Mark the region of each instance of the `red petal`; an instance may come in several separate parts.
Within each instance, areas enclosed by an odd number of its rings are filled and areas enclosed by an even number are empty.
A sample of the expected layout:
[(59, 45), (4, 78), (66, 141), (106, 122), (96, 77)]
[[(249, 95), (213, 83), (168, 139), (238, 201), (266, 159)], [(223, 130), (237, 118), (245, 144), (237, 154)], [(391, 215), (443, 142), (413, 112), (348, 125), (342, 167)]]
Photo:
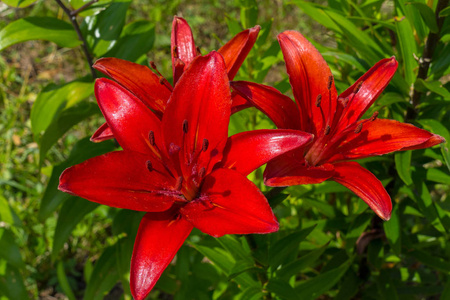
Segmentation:
[(227, 144), (224, 150), (224, 156), (222, 160), (221, 165), (225, 168), (233, 169), (246, 176), (254, 170), (274, 158), (291, 150), (304, 146), (313, 140), (313, 135), (299, 131), (274, 129), (274, 130), (267, 129), (265, 130), (257, 130), (239, 133), (228, 138)]
[(379, 180), (370, 172), (362, 167), (357, 162), (344, 162), (340, 163), (334, 164), (335, 170), (335, 175), (331, 179), (347, 187), (368, 204), (371, 209), (381, 218), (386, 221), (390, 219), (392, 209), (392, 205), (390, 197)]
[[(197, 53), (195, 44), (191, 29), (186, 20), (180, 17), (175, 16), (173, 20), (172, 29), (171, 42), (172, 64), (174, 66), (173, 71), (173, 78), (174, 86), (182, 74), (184, 68), (188, 66), (191, 61), (197, 56)], [(183, 69), (174, 68), (180, 64), (179, 59), (184, 64)]]
[(99, 142), (110, 139), (114, 138), (114, 136), (112, 132), (107, 123), (105, 123), (101, 125), (92, 136), (90, 139), (93, 142)]
[(110, 128), (118, 142), (124, 149), (145, 153), (151, 153), (154, 149), (150, 146), (149, 137), (149, 132), (153, 130), (156, 144), (161, 144), (160, 130), (161, 122), (148, 107), (144, 105), (141, 101), (128, 91), (118, 84), (105, 78), (101, 78), (96, 81), (95, 86), (95, 94), (101, 110)]
[(169, 264), (190, 233), (193, 227), (190, 223), (172, 212), (167, 212), (163, 213), (148, 213), (142, 218), (135, 242), (131, 263), (130, 278), (130, 285), (133, 298), (137, 300), (141, 300), (145, 299), (165, 269)]
[(227, 67), (229, 79), (232, 80), (237, 73), (240, 67), (255, 43), (261, 27), (258, 25), (254, 27), (243, 31), (238, 34), (218, 50), (219, 54), (220, 52), (224, 58)]
[(278, 223), (266, 199), (254, 184), (242, 175), (232, 170), (219, 168), (207, 176), (204, 181), (199, 197), (190, 202), (180, 209), (181, 214), (201, 231), (215, 237), (219, 237), (225, 234), (239, 234), (270, 233), (278, 230)]
[(150, 108), (157, 112), (160, 118), (165, 109), (167, 100), (168, 100), (171, 94), (171, 90), (166, 85), (161, 84), (159, 76), (153, 73), (148, 67), (124, 60), (116, 58), (102, 58), (97, 60), (93, 67), (110, 77), (127, 89), (143, 102)]
[[(360, 78), (350, 87), (340, 95), (340, 98), (348, 98), (349, 100), (338, 125), (340, 128), (344, 128), (348, 125), (358, 121), (386, 87), (394, 75), (396, 71), (398, 64), (394, 57), (387, 59), (383, 59), (376, 64)], [(360, 85), (359, 91), (354, 95), (355, 88)]]
[[(280, 44), (286, 64), (286, 66), (295, 99), (299, 107), (301, 118), (301, 130), (313, 133), (317, 135), (327, 124), (331, 124), (336, 108), (336, 97), (337, 95), (333, 79), (330, 90), (328, 90), (329, 79), (332, 74), (327, 64), (321, 55), (313, 45), (303, 36), (299, 33), (294, 31), (286, 31), (278, 35), (278, 40)], [(317, 95), (321, 95), (321, 101), (320, 106), (323, 112), (323, 116), (320, 108), (316, 106)]]
[(237, 113), (238, 112), (242, 110), (253, 106), (251, 102), (247, 101), (248, 100), (241, 96), (235, 91), (233, 91), (231, 95), (232, 99), (231, 114)]
[(300, 114), (296, 105), (290, 98), (282, 94), (277, 90), (269, 86), (267, 86), (250, 82), (240, 81), (231, 82), (232, 88), (270, 118), (278, 128), (301, 129), (300, 118)]
[[(162, 121), (166, 150), (174, 146), (180, 147), (178, 154), (172, 156), (175, 162), (179, 159), (185, 179), (191, 175), (192, 168), (198, 169), (205, 167), (208, 174), (216, 162), (220, 160), (223, 149), (228, 133), (228, 125), (230, 116), (231, 98), (228, 78), (222, 56), (214, 51), (205, 56), (198, 56), (186, 70), (175, 87)], [(208, 140), (208, 148), (204, 149), (204, 139)]]
[(294, 150), (269, 162), (264, 173), (264, 183), (269, 186), (288, 186), (306, 184), (315, 184), (323, 182), (333, 176), (334, 172), (334, 167), (330, 164), (326, 164), (314, 167), (307, 167), (303, 157), (303, 150)]
[[(135, 152), (127, 151), (118, 151), (105, 154), (88, 160), (65, 170), (60, 177), (60, 183), (58, 188), (62, 191), (87, 199), (94, 202), (110, 206), (140, 211), (163, 211), (169, 209), (175, 200), (179, 200), (178, 193), (170, 190), (175, 184), (175, 180), (168, 174), (164, 167), (158, 160), (146, 155)], [(149, 160), (154, 171), (149, 171), (147, 165)]]
[(443, 138), (409, 124), (387, 119), (375, 119), (377, 120), (364, 122), (360, 133), (355, 133), (351, 131), (347, 135), (345, 140), (336, 147), (331, 148), (334, 154), (328, 161), (344, 160), (362, 158), (377, 155), (381, 155), (396, 151), (417, 149), (430, 147), (443, 142)]

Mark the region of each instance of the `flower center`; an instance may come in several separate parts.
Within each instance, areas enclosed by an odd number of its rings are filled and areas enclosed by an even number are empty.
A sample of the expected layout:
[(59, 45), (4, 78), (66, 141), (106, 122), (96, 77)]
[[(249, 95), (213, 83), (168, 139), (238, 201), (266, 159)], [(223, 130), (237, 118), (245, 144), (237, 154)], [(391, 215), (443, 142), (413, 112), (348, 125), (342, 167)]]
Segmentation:
[[(332, 119), (331, 115), (332, 113), (330, 109), (330, 116), (326, 118), (321, 107), (322, 95), (319, 94), (316, 99), (316, 106), (319, 107), (322, 115), (323, 125), (321, 132), (318, 132), (317, 136), (309, 149), (306, 150), (305, 159), (310, 166), (315, 166), (320, 165), (328, 161), (333, 156), (339, 153), (339, 145), (352, 134), (359, 134), (363, 129), (364, 124), (370, 121), (374, 121), (378, 115), (377, 111), (368, 119), (360, 121), (355, 121), (351, 123), (347, 124), (348, 120), (344, 118), (350, 118), (355, 111), (349, 111), (357, 93), (360, 91), (363, 81), (360, 81), (353, 90), (352, 94), (345, 98), (339, 97), (337, 100), (338, 105), (337, 106)], [(328, 90), (330, 91), (332, 79), (330, 79), (328, 85)]]

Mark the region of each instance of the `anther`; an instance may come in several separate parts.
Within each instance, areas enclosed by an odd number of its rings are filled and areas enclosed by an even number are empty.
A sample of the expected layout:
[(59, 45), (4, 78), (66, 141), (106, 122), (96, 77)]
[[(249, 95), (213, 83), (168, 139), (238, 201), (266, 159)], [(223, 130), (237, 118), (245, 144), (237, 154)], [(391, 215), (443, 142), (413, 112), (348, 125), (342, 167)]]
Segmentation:
[(379, 113), (378, 111), (375, 111), (371, 117), (370, 120), (371, 121), (377, 120), (375, 119), (378, 117)]
[(178, 58), (178, 50), (177, 52), (178, 48), (177, 50), (178, 47), (175, 45), (173, 49), (173, 56), (176, 58)]
[(363, 83), (363, 81), (360, 81), (355, 87), (353, 92), (354, 94), (358, 93), (361, 88), (361, 87)]
[(152, 131), (150, 131), (148, 136), (150, 145), (153, 146), (155, 145), (154, 132)]
[(324, 135), (328, 135), (330, 132), (331, 127), (328, 125), (327, 125), (324, 132)]
[(333, 77), (331, 74), (328, 79), (327, 89), (330, 90), (333, 82)]
[(183, 132), (184, 133), (186, 134), (188, 130), (188, 121), (185, 119), (182, 124), (182, 128)]
[(196, 47), (196, 53), (197, 55), (201, 55), (201, 52), (199, 47)]
[(338, 100), (341, 105), (345, 108), (347, 106), (349, 99), (348, 97), (344, 98), (339, 98), (339, 100)]
[(202, 150), (204, 152), (206, 152), (208, 148), (209, 144), (209, 143), (208, 139), (204, 138), (206, 139), (203, 139)]
[(363, 125), (363, 123), (362, 123), (358, 124), (358, 125), (355, 130), (354, 133), (357, 134), (361, 132)]
[(316, 99), (316, 102), (315, 103), (316, 107), (320, 107), (321, 103), (322, 95), (320, 94), (319, 93)]
[(163, 84), (161, 85), (165, 84), (166, 79), (162, 76), (160, 76), (159, 79), (160, 84)]
[(180, 151), (180, 146), (173, 144), (175, 143), (170, 143), (169, 148), (169, 154), (172, 155)]
[(153, 69), (157, 70), (156, 63), (155, 65), (154, 61), (150, 61), (149, 63), (152, 69)]
[(149, 159), (147, 162), (146, 160), (146, 165), (147, 169), (151, 172), (153, 171), (153, 167), (151, 162)]
[(199, 171), (198, 173), (198, 177), (201, 178), (203, 178), (205, 174), (206, 170), (203, 166)]
[(175, 185), (175, 189), (178, 191), (180, 191), (182, 187), (182, 183), (183, 179), (180, 175), (180, 177), (178, 177)]

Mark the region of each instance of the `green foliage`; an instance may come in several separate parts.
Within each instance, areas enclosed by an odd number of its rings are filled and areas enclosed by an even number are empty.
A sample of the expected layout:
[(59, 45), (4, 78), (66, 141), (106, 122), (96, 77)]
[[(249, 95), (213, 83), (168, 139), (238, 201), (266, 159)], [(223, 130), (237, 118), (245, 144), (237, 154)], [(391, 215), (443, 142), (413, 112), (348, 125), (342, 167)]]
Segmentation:
[[(260, 24), (261, 30), (257, 41), (235, 79), (268, 83), (289, 95), (290, 88), (276, 34), (285, 30), (299, 30), (316, 46), (330, 66), (340, 93), (380, 59), (395, 56), (399, 62), (398, 74), (367, 113), (368, 118), (377, 110), (380, 117), (412, 123), (444, 137), (447, 142), (438, 147), (364, 159), (361, 163), (382, 181), (393, 201), (391, 221), (383, 222), (374, 215), (363, 201), (335, 182), (292, 187), (268, 199), (280, 223), (280, 231), (271, 235), (226, 236), (216, 239), (194, 230), (157, 283), (149, 298), (200, 299), (433, 299), (450, 297), (449, 231), (450, 225), (450, 128), (450, 30), (449, 7), (439, 6), (446, 1), (351, 1), (335, 0), (312, 2), (298, 0), (277, 2), (252, 0), (183, 2), (179, 1), (121, 1), (101, 0), (78, 12), (76, 18), (86, 42), (85, 49), (67, 15), (54, 2), (38, 1), (5, 0), (0, 8), (4, 20), (0, 21), (0, 134), (0, 188), (0, 299), (36, 299), (44, 295), (62, 293), (69, 299), (101, 299), (108, 294), (115, 299), (131, 299), (129, 284), (129, 263), (138, 226), (144, 213), (103, 207), (57, 190), (60, 175), (67, 167), (118, 148), (113, 141), (92, 144), (88, 138), (103, 121), (94, 99), (94, 82), (83, 50), (88, 51), (93, 58), (116, 57), (147, 65), (149, 60), (155, 61), (160, 72), (168, 79), (172, 76), (170, 54), (170, 28), (173, 14), (179, 13), (191, 24), (196, 42), (203, 53), (217, 49), (241, 30)], [(229, 134), (250, 130), (275, 127), (265, 115), (253, 108), (232, 115)], [(265, 192), (269, 191), (263, 184), (261, 170), (257, 170), (248, 177)], [(73, 11), (90, 2), (86, 0), (62, 1)]]

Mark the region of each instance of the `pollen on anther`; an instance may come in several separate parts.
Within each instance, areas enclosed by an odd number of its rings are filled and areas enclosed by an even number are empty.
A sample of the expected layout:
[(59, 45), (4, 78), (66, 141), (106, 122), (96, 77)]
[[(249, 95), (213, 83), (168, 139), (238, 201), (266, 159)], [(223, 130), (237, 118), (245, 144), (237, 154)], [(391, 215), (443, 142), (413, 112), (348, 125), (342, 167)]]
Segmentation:
[(182, 124), (182, 128), (183, 132), (184, 133), (186, 134), (188, 130), (188, 121), (185, 119)]
[(151, 67), (152, 68), (156, 70), (157, 69), (156, 64), (152, 61), (149, 62), (149, 63)]
[(197, 55), (201, 55), (201, 52), (199, 47), (196, 47), (196, 53)]
[(320, 94), (319, 93), (316, 99), (316, 102), (315, 103), (316, 107), (320, 107), (321, 103), (322, 95)]
[(362, 131), (363, 123), (359, 123), (361, 124), (358, 124), (354, 132), (356, 134), (360, 133)]
[(209, 144), (209, 143), (208, 139), (204, 138), (206, 139), (203, 139), (202, 150), (204, 152), (206, 152), (208, 148)]
[(378, 118), (379, 112), (377, 111), (375, 111), (371, 117), (370, 120), (372, 121), (376, 120), (377, 116)]
[(333, 82), (333, 77), (331, 74), (328, 79), (327, 89), (330, 90)]
[(330, 132), (331, 127), (328, 125), (327, 125), (324, 132), (324, 135), (328, 135)]
[(177, 49), (178, 51), (176, 44), (173, 49), (173, 54), (174, 58), (178, 58), (178, 53)]
[(149, 159), (147, 162), (146, 160), (146, 165), (147, 169), (151, 172), (153, 171), (153, 167), (151, 162)]
[(182, 187), (182, 183), (183, 179), (180, 175), (180, 177), (178, 177), (175, 185), (175, 189), (178, 191), (180, 191)]
[(159, 79), (160, 84), (165, 84), (166, 79), (162, 76), (160, 76)]
[(148, 136), (150, 145), (152, 146), (156, 145), (155, 144), (154, 132), (152, 131), (150, 131)]

